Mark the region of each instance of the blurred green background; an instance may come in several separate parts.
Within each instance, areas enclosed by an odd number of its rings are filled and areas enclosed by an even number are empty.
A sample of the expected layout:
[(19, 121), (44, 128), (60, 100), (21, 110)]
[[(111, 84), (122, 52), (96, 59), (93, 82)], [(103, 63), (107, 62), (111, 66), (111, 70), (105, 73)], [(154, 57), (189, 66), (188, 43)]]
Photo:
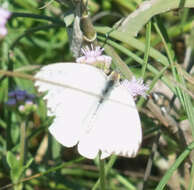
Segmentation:
[[(143, 0), (88, 0), (88, 6), (89, 14), (97, 33), (99, 44), (104, 45), (105, 52), (113, 58), (113, 69), (119, 69), (123, 77), (130, 78), (132, 74), (143, 78), (150, 86), (147, 99), (139, 98), (137, 104), (140, 113), (144, 137), (141, 148), (137, 157), (133, 158), (112, 157), (106, 160), (106, 165), (109, 169), (106, 180), (108, 190), (143, 190), (161, 189), (178, 190), (194, 190), (193, 142), (194, 136), (194, 109), (193, 105), (194, 89), (193, 50), (194, 44), (193, 21), (194, 17), (193, 12), (194, 3), (190, 0), (180, 1), (176, 0), (168, 1), (155, 0), (151, 2), (150, 6), (145, 6)], [(18, 189), (34, 190), (52, 189), (77, 190), (100, 189), (97, 181), (99, 177), (99, 160), (87, 160), (80, 157), (75, 148), (64, 148), (53, 139), (47, 130), (53, 118), (47, 116), (47, 110), (45, 102), (34, 87), (32, 80), (14, 76), (9, 77), (1, 72), (0, 77), (0, 189)], [(57, 0), (46, 1), (34, 0), (0, 0), (0, 6), (10, 11), (12, 15), (7, 24), (8, 33), (5, 37), (0, 39), (0, 71), (18, 71), (32, 76), (44, 65), (59, 62), (74, 62), (75, 59), (70, 49), (70, 41), (63, 16), (75, 11), (74, 6), (68, 6), (69, 1)], [(37, 109), (29, 114), (21, 114), (18, 110), (18, 105), (11, 107), (7, 106), (8, 92), (20, 89), (36, 96), (34, 104), (38, 105)], [(22, 150), (22, 130), (26, 130), (24, 146)], [(119, 20), (127, 18), (123, 23), (115, 25)], [(25, 156), (22, 163), (21, 155)], [(131, 13), (134, 17), (128, 18)]]

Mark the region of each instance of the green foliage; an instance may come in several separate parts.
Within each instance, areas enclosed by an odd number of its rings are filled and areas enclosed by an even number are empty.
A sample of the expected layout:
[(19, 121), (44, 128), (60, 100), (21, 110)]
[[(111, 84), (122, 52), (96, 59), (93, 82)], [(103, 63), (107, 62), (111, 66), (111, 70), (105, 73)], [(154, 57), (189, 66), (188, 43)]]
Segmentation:
[[(0, 190), (11, 188), (16, 190), (23, 189), (50, 189), (81, 190), (106, 188), (113, 190), (129, 189), (133, 190), (142, 189), (156, 190), (163, 189), (174, 189), (193, 190), (194, 186), (194, 157), (193, 153), (194, 145), (194, 91), (193, 48), (194, 34), (192, 9), (194, 5), (194, 0), (154, 0), (150, 1), (136, 0), (107, 0), (103, 1), (89, 0), (86, 10), (90, 9), (90, 13), (97, 35), (97, 40), (100, 45), (104, 46), (106, 54), (112, 57), (113, 61), (112, 68), (120, 73), (122, 78), (131, 79), (132, 76), (143, 77), (150, 87), (147, 99), (141, 98), (136, 100), (140, 114), (144, 137), (141, 148), (137, 157), (132, 159), (111, 157), (101, 164), (98, 160), (89, 161), (79, 157), (75, 148), (68, 149), (61, 146), (48, 132), (48, 128), (55, 118), (47, 116), (47, 106), (43, 98), (46, 94), (38, 94), (32, 78), (41, 66), (59, 62), (76, 62), (70, 49), (70, 35), (74, 25), (75, 15), (79, 15), (76, 11), (75, 5), (71, 1), (61, 0), (35, 1), (27, 0), (0, 0), (0, 5), (11, 11), (12, 15), (7, 24), (8, 33), (5, 38), (0, 38)], [(20, 88), (36, 95), (36, 108), (25, 114), (19, 113), (18, 108), (10, 109), (6, 106), (9, 91)], [(20, 72), (32, 77), (24, 77), (6, 74), (6, 71)], [(99, 169), (101, 165), (101, 178), (104, 176), (104, 186), (99, 179)], [(152, 92), (157, 92), (159, 100), (154, 99)], [(103, 163), (106, 167), (103, 172)]]
[(24, 174), (25, 170), (30, 166), (33, 161), (33, 158), (30, 159), (25, 166), (21, 166), (19, 159), (17, 159), (17, 157), (10, 151), (8, 151), (7, 156), (7, 162), (10, 168), (10, 175), (11, 179), (14, 184), (19, 182), (19, 181)]

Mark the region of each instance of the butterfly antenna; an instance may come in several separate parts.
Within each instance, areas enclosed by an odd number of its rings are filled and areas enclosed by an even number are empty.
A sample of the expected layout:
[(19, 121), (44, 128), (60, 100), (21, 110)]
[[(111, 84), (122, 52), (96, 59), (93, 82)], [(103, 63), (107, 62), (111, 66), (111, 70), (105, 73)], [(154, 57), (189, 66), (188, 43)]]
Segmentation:
[(113, 28), (110, 29), (105, 35), (106, 38), (102, 46), (103, 49), (106, 44), (109, 38), (110, 34), (119, 28), (122, 23), (124, 19), (122, 19), (118, 21), (113, 27)]
[(103, 49), (105, 45), (106, 45), (110, 35), (115, 29), (113, 27), (110, 31), (105, 34), (106, 39), (105, 40), (102, 46)]

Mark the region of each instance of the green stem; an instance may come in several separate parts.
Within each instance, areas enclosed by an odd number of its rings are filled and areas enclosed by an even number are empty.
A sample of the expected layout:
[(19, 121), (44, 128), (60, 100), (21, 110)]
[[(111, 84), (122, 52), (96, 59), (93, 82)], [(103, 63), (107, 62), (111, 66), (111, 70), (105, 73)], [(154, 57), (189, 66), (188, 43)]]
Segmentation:
[(8, 110), (6, 113), (7, 122), (6, 133), (6, 149), (7, 151), (11, 150), (12, 146), (11, 130), (11, 126), (12, 120), (11, 121), (12, 116), (12, 112)]
[[(108, 44), (115, 48), (116, 49), (117, 49), (121, 52), (131, 57), (137, 62), (142, 65), (143, 65), (143, 60), (137, 56), (136, 55), (136, 54), (130, 51), (126, 48), (113, 41), (109, 40), (107, 40), (107, 44)], [(174, 86), (171, 82), (170, 79), (169, 79), (165, 76), (163, 75), (161, 78), (162, 82), (163, 81), (175, 94), (176, 92), (174, 88)], [(160, 72), (154, 67), (150, 64), (147, 65), (148, 70), (152, 72), (155, 75), (159, 75)], [(107, 39), (100, 36), (98, 36), (98, 39), (102, 41), (104, 41)], [(122, 75), (125, 71), (121, 70)], [(169, 66), (169, 64), (168, 64), (164, 66)]]
[[(162, 41), (164, 45), (164, 47), (168, 56), (173, 76), (176, 82), (177, 82), (186, 87), (184, 79), (178, 72), (176, 69), (174, 62), (176, 61), (175, 59), (174, 52), (172, 49), (170, 41), (166, 30), (162, 23), (162, 22), (159, 16), (155, 19), (154, 26)], [(178, 86), (174, 89), (176, 90), (176, 94), (180, 101), (187, 114), (189, 121), (191, 125), (191, 129), (193, 138), (194, 138), (194, 116), (193, 118), (194, 112), (193, 108), (191, 105), (191, 100), (188, 94), (187, 94)]]
[(0, 190), (2, 190), (10, 188), (17, 185), (33, 179), (46, 175), (52, 172), (54, 172), (62, 168), (70, 166), (73, 164), (80, 162), (86, 159), (82, 157), (78, 158), (78, 159), (63, 163), (57, 166), (52, 168), (40, 173), (38, 173), (32, 176), (25, 178), (14, 184), (9, 184), (2, 187), (0, 187)]
[(142, 78), (144, 78), (146, 69), (147, 67), (148, 60), (150, 48), (151, 36), (151, 20), (146, 26), (146, 39), (145, 50), (144, 59), (144, 63), (142, 69)]
[[(107, 165), (106, 163), (105, 176), (106, 177), (107, 176), (115, 162), (117, 158), (117, 156), (116, 155), (112, 155), (108, 163)], [(100, 179), (98, 179), (98, 180), (94, 186), (93, 186), (92, 190), (96, 190), (100, 185)]]
[(168, 181), (173, 174), (174, 172), (187, 157), (194, 148), (194, 142), (192, 142), (182, 153), (176, 160), (173, 164), (168, 170), (161, 180), (160, 181), (156, 188), (154, 189), (157, 190), (163, 190)]
[(26, 150), (27, 141), (26, 143), (26, 121), (22, 121), (20, 128), (20, 165), (22, 168), (25, 164)]
[(101, 190), (106, 190), (106, 188), (105, 185), (106, 187), (105, 182), (105, 160), (103, 159), (101, 159), (101, 152), (100, 150), (99, 156), (100, 170), (100, 182)]
[[(150, 94), (151, 91), (155, 85), (158, 80), (162, 77), (164, 73), (169, 67), (170, 66), (165, 66), (153, 79), (150, 85), (149, 86), (149, 91), (148, 89), (147, 94)], [(146, 99), (143, 97), (141, 97), (137, 104), (137, 107), (140, 109), (145, 101)]]
[(35, 19), (50, 21), (54, 23), (56, 23), (60, 24), (65, 25), (64, 22), (59, 19), (53, 17), (42, 15), (38, 15), (31, 13), (14, 12), (11, 12), (11, 18), (13, 19), (17, 17), (21, 17)]
[(10, 50), (13, 50), (17, 44), (22, 38), (32, 34), (39, 31), (44, 30), (48, 31), (47, 30), (49, 29), (61, 27), (64, 27), (64, 25), (58, 24), (47, 24), (43, 25), (31, 28), (27, 30), (17, 38), (16, 39), (11, 45), (10, 48)]
[[(190, 17), (190, 21), (189, 21), (183, 25), (178, 24), (168, 29), (168, 33), (170, 38), (174, 38), (182, 34), (183, 33), (189, 32), (192, 28), (193, 19), (191, 18)], [(161, 38), (156, 35), (154, 36), (152, 36), (151, 42), (151, 46), (154, 47), (155, 47), (161, 42)], [(129, 57), (126, 61), (126, 64), (130, 65), (133, 61), (133, 59)], [(143, 53), (144, 52), (142, 52), (137, 52), (137, 54), (140, 58)]]
[(189, 186), (188, 190), (193, 190), (194, 188), (194, 162), (192, 163), (191, 174), (190, 179)]

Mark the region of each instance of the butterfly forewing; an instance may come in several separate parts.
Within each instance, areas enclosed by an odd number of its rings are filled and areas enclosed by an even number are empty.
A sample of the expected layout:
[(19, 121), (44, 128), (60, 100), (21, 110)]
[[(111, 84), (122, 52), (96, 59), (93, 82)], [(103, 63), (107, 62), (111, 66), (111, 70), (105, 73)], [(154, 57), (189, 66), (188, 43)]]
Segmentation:
[[(51, 133), (59, 142), (65, 146), (70, 147), (77, 143), (82, 133), (83, 123), (89, 112), (93, 106), (97, 104), (99, 97), (94, 96), (78, 91), (72, 89), (59, 86), (39, 81), (34, 84), (40, 88), (38, 88), (40, 92), (49, 91), (45, 97), (47, 101), (47, 105), (50, 109), (49, 113), (56, 116), (53, 123), (49, 129)], [(106, 75), (102, 72), (94, 67), (82, 64), (68, 63), (57, 63), (59, 64), (54, 64), (44, 67), (35, 77), (61, 83), (65, 85), (70, 85), (76, 88), (81, 89), (97, 94), (101, 94), (101, 92), (104, 87), (106, 80)]]

